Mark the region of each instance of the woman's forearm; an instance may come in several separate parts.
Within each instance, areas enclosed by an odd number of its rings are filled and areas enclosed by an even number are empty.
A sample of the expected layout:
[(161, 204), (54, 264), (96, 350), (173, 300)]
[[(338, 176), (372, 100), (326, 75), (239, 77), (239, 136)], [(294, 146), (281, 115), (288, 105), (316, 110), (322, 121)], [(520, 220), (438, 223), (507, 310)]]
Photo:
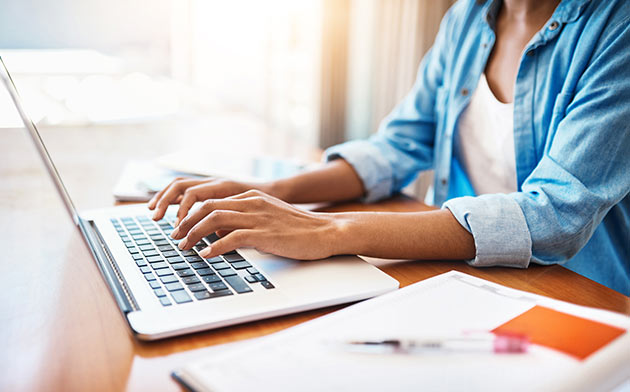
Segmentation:
[(363, 184), (351, 165), (342, 159), (338, 159), (325, 164), (316, 169), (302, 173), (292, 177), (272, 182), (258, 188), (265, 192), (290, 203), (303, 203), (326, 202), (340, 201), (356, 199), (360, 197), (364, 194)]
[(423, 259), (427, 260), (450, 259), (456, 260), (473, 259), (475, 255), (475, 247), (473, 236), (457, 222), (448, 209), (427, 212), (407, 213), (358, 212), (330, 214), (334, 221), (335, 228), (331, 237), (334, 254), (357, 254), (374, 257), (402, 259)]

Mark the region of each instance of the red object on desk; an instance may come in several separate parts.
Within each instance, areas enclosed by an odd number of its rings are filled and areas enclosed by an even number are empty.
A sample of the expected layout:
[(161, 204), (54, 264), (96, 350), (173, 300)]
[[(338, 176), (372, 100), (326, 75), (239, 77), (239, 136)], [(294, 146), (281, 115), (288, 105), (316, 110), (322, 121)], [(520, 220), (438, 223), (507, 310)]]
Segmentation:
[(528, 336), (531, 343), (542, 345), (565, 353), (575, 357), (579, 360), (583, 360), (621, 335), (626, 332), (624, 329), (539, 306), (534, 307), (491, 331), (497, 334), (516, 334)]

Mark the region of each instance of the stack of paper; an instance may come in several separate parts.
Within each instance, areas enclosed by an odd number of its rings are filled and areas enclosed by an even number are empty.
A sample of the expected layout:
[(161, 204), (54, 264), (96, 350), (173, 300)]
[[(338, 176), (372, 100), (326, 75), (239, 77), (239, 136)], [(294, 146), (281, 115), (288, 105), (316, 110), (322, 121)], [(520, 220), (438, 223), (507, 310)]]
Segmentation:
[[(197, 362), (175, 372), (174, 376), (194, 390), (239, 391), (263, 390), (314, 391), (464, 390), (468, 391), (611, 390), (623, 384), (630, 376), (630, 318), (620, 314), (578, 306), (512, 289), (457, 272), (452, 271), (383, 296), (369, 300), (250, 343), (247, 347)], [(348, 350), (341, 342), (364, 339), (415, 338), (452, 335), (470, 332), (499, 330), (526, 332), (534, 343), (527, 354), (495, 354), (491, 352), (461, 353), (438, 353), (414, 355), (364, 353)], [(558, 343), (557, 338), (565, 335), (571, 337)]]

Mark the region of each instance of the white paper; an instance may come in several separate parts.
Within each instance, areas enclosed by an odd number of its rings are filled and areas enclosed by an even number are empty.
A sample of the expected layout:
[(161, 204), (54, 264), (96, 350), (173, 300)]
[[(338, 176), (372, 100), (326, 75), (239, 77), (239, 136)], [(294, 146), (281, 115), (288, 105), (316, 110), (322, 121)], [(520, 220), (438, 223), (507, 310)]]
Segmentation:
[(630, 328), (630, 319), (622, 315), (568, 304), (505, 287), (457, 272), (452, 271), (386, 295), (354, 305), (334, 313), (252, 342), (249, 347), (188, 366), (183, 370), (184, 378), (197, 388), (221, 391), (249, 391), (256, 389), (288, 391), (319, 391), (454, 390), (479, 391), (496, 390), (525, 391), (563, 388), (565, 380), (575, 379), (589, 361), (595, 362), (589, 375), (591, 383), (577, 386), (603, 386), (598, 377), (614, 376), (613, 388), (625, 379), (618, 373), (627, 371), (630, 358), (630, 345), (627, 361), (623, 362), (625, 352), (614, 345), (629, 343), (628, 334), (624, 335), (625, 341), (613, 342), (610, 357), (614, 363), (609, 364), (605, 355), (594, 355), (583, 363), (567, 355), (539, 346), (533, 346), (527, 354), (460, 353), (417, 355), (381, 354), (351, 352), (335, 342), (348, 340), (452, 335), (468, 331), (489, 331), (538, 304), (626, 328)]

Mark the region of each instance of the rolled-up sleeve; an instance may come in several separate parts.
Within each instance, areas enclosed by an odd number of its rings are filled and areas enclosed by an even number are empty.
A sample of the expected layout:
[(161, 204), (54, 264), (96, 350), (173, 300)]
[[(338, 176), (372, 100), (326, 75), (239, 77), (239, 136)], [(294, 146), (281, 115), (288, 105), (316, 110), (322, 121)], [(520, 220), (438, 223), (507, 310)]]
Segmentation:
[(362, 181), (365, 192), (363, 201), (369, 203), (385, 198), (390, 195), (392, 186), (392, 169), (389, 163), (383, 156), (378, 148), (371, 142), (367, 140), (358, 140), (345, 143), (329, 148), (325, 153), (325, 160), (327, 161), (342, 158), (352, 166), (359, 177)]
[(500, 194), (488, 194), (475, 197), (461, 197), (452, 199), (444, 203), (442, 207), (448, 209), (462, 226), (468, 230), (473, 236), (476, 248), (476, 258), (466, 261), (471, 265), (479, 267), (490, 266), (505, 266), (527, 268), (531, 258), (532, 243), (526, 219), (518, 203), (510, 195)]

